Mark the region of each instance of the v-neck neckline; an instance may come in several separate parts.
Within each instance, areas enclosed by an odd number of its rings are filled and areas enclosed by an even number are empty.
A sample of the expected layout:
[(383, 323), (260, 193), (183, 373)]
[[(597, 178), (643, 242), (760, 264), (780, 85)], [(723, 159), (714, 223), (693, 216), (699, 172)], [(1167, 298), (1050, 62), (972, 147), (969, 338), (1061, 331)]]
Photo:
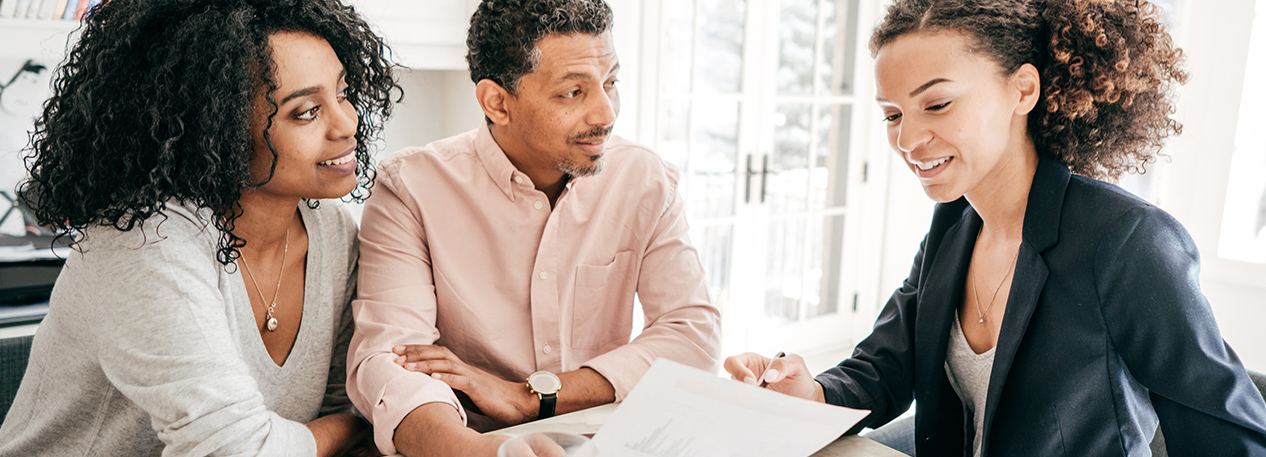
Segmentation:
[[(305, 255), (304, 274), (304, 286), (299, 328), (289, 351), (281, 365), (276, 363), (264, 342), (259, 329), (259, 323), (255, 318), (253, 310), (249, 304), (249, 295), (244, 295), (246, 306), (238, 309), (241, 322), (250, 322), (252, 331), (245, 349), (251, 357), (267, 362), (254, 365), (261, 366), (268, 366), (271, 373), (280, 373), (291, 365), (300, 347), (308, 347), (313, 324), (311, 320), (315, 318), (308, 305), (312, 298), (310, 293), (314, 278), (314, 265), (320, 265), (320, 249), (313, 249), (313, 240), (321, 237), (319, 224), (312, 223), (311, 210), (300, 204), (299, 211), (307, 236), (307, 247)], [(238, 293), (248, 293), (239, 268), (237, 275)]]

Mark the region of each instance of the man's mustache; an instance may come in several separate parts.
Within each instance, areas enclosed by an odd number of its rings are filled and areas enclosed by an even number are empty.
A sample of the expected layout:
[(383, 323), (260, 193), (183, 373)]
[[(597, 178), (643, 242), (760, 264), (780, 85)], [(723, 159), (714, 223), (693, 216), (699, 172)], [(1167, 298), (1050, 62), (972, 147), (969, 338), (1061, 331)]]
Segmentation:
[(575, 143), (585, 142), (589, 142), (593, 140), (604, 139), (609, 136), (614, 126), (603, 126), (601, 127), (596, 127), (590, 130), (574, 136), (569, 141)]

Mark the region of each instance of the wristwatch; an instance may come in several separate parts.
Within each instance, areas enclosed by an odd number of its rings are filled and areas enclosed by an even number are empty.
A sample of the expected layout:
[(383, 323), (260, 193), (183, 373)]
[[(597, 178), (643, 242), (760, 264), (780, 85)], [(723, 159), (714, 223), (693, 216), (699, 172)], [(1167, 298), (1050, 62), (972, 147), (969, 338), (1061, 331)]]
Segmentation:
[(561, 388), (561, 380), (556, 374), (545, 371), (537, 371), (528, 376), (527, 381), (527, 386), (531, 392), (537, 395), (540, 399), (540, 410), (538, 419), (542, 419), (554, 416), (558, 393)]

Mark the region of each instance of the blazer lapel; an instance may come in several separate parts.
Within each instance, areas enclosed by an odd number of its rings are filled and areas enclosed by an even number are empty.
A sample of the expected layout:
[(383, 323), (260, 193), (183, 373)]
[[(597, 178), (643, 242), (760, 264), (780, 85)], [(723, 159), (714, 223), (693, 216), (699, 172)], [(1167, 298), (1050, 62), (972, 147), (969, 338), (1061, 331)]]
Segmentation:
[[(965, 209), (960, 220), (947, 229), (938, 247), (919, 292), (917, 321), (914, 335), (916, 348), (928, 348), (916, 351), (915, 367), (917, 396), (919, 402), (934, 410), (939, 403), (946, 379), (944, 365), (952, 320), (964, 294), (966, 275), (977, 233), (981, 226), (981, 218), (964, 202)], [(933, 414), (919, 418), (923, 430), (936, 430), (939, 417)]]
[[(983, 443), (989, 443), (989, 433), (1008, 374), (1020, 345), (1049, 273), (1042, 255), (1044, 251), (1057, 243), (1061, 211), (1070, 176), (1068, 168), (1053, 158), (1042, 153), (1028, 197), (1023, 230), (1023, 238), (1017, 256), (1013, 281), (995, 353), (987, 396), (983, 427)], [(988, 450), (986, 445), (982, 451), (982, 457), (986, 456)]]

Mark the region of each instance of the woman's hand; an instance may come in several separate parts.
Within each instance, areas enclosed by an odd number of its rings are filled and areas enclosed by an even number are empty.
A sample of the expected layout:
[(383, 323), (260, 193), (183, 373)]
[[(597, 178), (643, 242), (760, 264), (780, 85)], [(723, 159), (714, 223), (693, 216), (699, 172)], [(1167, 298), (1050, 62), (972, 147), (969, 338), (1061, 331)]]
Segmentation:
[(399, 356), (395, 361), (407, 370), (428, 374), (433, 378), (444, 382), (452, 388), (465, 394), (481, 413), (502, 424), (513, 425), (534, 419), (539, 413), (539, 400), (527, 388), (525, 382), (503, 380), (485, 371), (467, 364), (445, 347), (434, 345), (405, 345), (393, 348), (393, 352)]
[[(788, 354), (785, 358), (771, 359), (751, 352), (729, 357), (724, 362), (724, 367), (733, 379), (796, 397), (826, 403), (822, 387), (813, 377), (801, 357), (795, 354)], [(758, 379), (764, 372), (764, 379)]]

